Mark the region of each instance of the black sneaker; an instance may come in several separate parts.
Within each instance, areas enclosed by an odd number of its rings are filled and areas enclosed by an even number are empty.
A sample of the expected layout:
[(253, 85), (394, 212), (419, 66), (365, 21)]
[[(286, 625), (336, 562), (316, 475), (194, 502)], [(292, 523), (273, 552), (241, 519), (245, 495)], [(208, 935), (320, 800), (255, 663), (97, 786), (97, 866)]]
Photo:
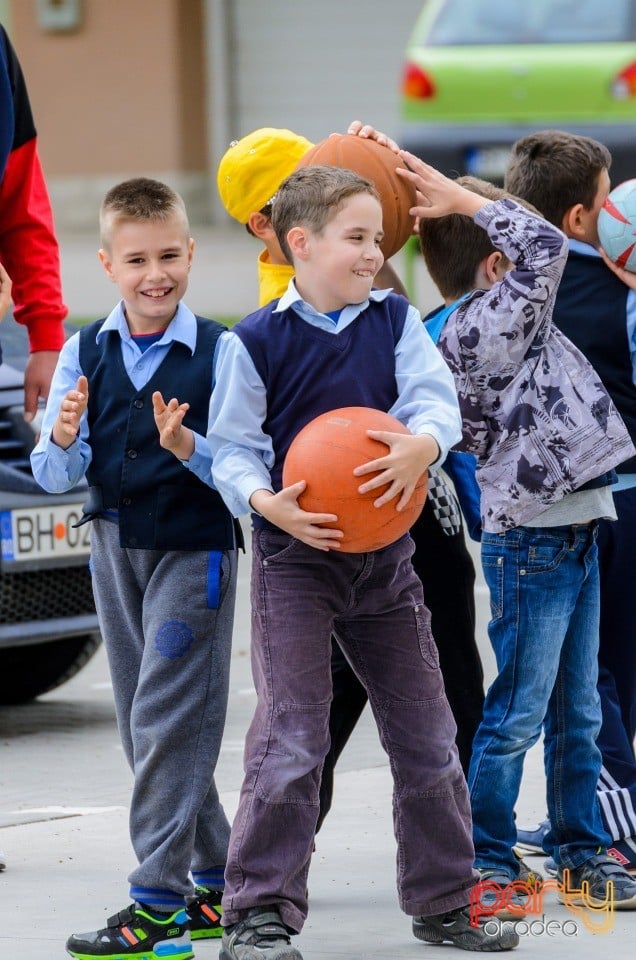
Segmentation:
[(501, 919), (521, 919), (525, 916), (529, 893), (529, 884), (525, 881), (521, 881), (522, 889), (511, 886), (521, 879), (519, 877), (513, 878), (504, 871), (498, 869), (478, 868), (480, 880), (472, 892), (473, 897), (478, 899), (480, 912), (483, 916), (487, 915)]
[(538, 890), (542, 887), (543, 877), (540, 871), (533, 868), (521, 857), (517, 851), (513, 848), (513, 854), (517, 861), (519, 870), (518, 879), (526, 883), (530, 888)]
[(284, 924), (277, 909), (273, 906), (266, 908), (256, 907), (249, 911), (246, 918), (235, 925), (224, 929), (219, 960), (303, 960), (301, 953), (291, 946), (291, 940), (288, 929)]
[(476, 926), (470, 924), (470, 907), (466, 906), (442, 914), (430, 916), (417, 916), (413, 918), (413, 934), (417, 939), (430, 943), (439, 943), (448, 942), (463, 950), (483, 952), (496, 952), (514, 949), (519, 943), (519, 938), (510, 925), (501, 923), (488, 917), (479, 920)]
[(66, 947), (69, 954), (79, 960), (129, 960), (135, 958), (142, 960), (191, 960), (194, 956), (188, 931), (188, 918), (184, 908), (165, 918), (153, 915), (132, 904), (109, 919), (106, 928), (95, 932), (73, 935), (67, 940)]
[[(631, 875), (608, 853), (604, 852), (595, 855), (584, 862), (580, 867), (569, 870), (566, 899), (571, 904), (602, 906), (611, 900), (614, 910), (629, 910), (636, 909), (636, 879)], [(564, 868), (559, 867), (557, 876), (561, 883), (564, 879)], [(588, 890), (577, 896), (585, 882), (588, 886)], [(565, 902), (564, 894), (558, 893), (557, 898), (561, 903)], [(608, 884), (611, 880), (614, 890), (608, 890)]]
[(188, 915), (191, 940), (214, 938), (221, 938), (223, 931), (221, 921), (222, 909), (221, 904), (222, 892), (210, 889), (198, 884), (195, 888), (195, 896), (186, 903), (186, 910)]

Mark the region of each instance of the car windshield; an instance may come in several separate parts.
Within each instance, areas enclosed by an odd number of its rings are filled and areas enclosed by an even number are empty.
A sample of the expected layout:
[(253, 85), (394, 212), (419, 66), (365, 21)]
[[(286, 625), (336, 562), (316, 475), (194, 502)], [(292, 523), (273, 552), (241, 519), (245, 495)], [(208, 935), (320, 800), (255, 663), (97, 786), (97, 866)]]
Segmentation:
[(427, 35), (420, 38), (419, 42), (437, 46), (511, 44), (562, 44), (610, 42), (627, 42), (636, 40), (634, 0), (530, 0), (446, 0)]

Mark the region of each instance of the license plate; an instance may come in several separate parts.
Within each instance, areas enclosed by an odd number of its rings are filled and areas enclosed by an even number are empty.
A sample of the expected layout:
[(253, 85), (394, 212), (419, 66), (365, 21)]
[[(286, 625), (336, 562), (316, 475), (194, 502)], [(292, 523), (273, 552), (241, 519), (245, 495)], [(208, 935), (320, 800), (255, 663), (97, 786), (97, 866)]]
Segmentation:
[(494, 146), (490, 147), (471, 148), (467, 151), (466, 160), (466, 169), (469, 174), (488, 180), (496, 179), (503, 180), (511, 154), (511, 146)]
[(72, 527), (82, 516), (82, 504), (58, 504), (48, 507), (17, 508), (13, 510), (0, 512), (1, 557), (5, 564), (23, 564), (33, 561), (51, 561), (75, 557), (88, 557), (90, 550), (89, 523), (77, 528)]

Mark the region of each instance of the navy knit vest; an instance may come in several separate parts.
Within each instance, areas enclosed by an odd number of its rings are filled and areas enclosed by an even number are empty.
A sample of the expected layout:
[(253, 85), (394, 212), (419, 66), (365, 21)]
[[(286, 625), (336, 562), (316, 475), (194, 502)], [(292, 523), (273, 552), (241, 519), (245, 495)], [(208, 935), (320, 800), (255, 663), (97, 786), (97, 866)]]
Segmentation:
[(84, 511), (91, 519), (105, 509), (117, 509), (121, 547), (166, 550), (227, 550), (235, 546), (233, 522), (219, 494), (186, 469), (171, 452), (161, 448), (153, 414), (152, 393), (159, 389), (165, 398), (176, 397), (191, 404), (184, 422), (195, 432), (205, 435), (212, 379), (212, 367), (216, 341), (225, 328), (213, 321), (197, 317), (196, 347), (193, 356), (186, 345), (175, 341), (149, 382), (138, 392), (128, 377), (123, 360), (119, 332), (108, 330), (97, 344), (96, 337), (104, 321), (93, 323), (80, 332), (79, 360), (89, 384), (88, 416), (92, 458), (87, 474), (91, 492)]
[[(632, 440), (636, 444), (636, 388), (633, 382), (633, 371), (626, 329), (626, 303), (629, 289), (605, 265), (599, 257), (587, 256), (571, 250), (557, 294), (553, 317), (556, 325), (581, 351), (596, 370), (626, 425)], [(618, 473), (636, 473), (636, 456), (616, 467)]]
[(333, 409), (348, 406), (367, 406), (386, 411), (395, 403), (398, 394), (395, 373), (395, 348), (403, 332), (408, 306), (406, 298), (390, 293), (382, 302), (371, 301), (366, 309), (348, 326), (340, 332), (331, 333), (310, 325), (291, 308), (281, 313), (273, 313), (277, 300), (251, 315), (232, 328), (246, 348), (267, 390), (267, 416), (262, 429), (272, 438), (275, 461), (270, 475), (275, 492), (282, 488), (282, 468), (286, 453), (295, 435), (314, 418)]

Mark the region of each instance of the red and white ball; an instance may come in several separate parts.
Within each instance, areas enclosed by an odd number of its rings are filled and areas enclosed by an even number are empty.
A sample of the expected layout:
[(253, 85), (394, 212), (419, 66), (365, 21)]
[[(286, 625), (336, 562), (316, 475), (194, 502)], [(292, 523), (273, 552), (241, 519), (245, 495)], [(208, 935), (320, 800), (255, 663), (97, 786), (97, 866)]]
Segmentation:
[(598, 232), (601, 245), (611, 260), (619, 266), (631, 272), (636, 272), (636, 179), (630, 179), (620, 184), (611, 191), (599, 213)]

